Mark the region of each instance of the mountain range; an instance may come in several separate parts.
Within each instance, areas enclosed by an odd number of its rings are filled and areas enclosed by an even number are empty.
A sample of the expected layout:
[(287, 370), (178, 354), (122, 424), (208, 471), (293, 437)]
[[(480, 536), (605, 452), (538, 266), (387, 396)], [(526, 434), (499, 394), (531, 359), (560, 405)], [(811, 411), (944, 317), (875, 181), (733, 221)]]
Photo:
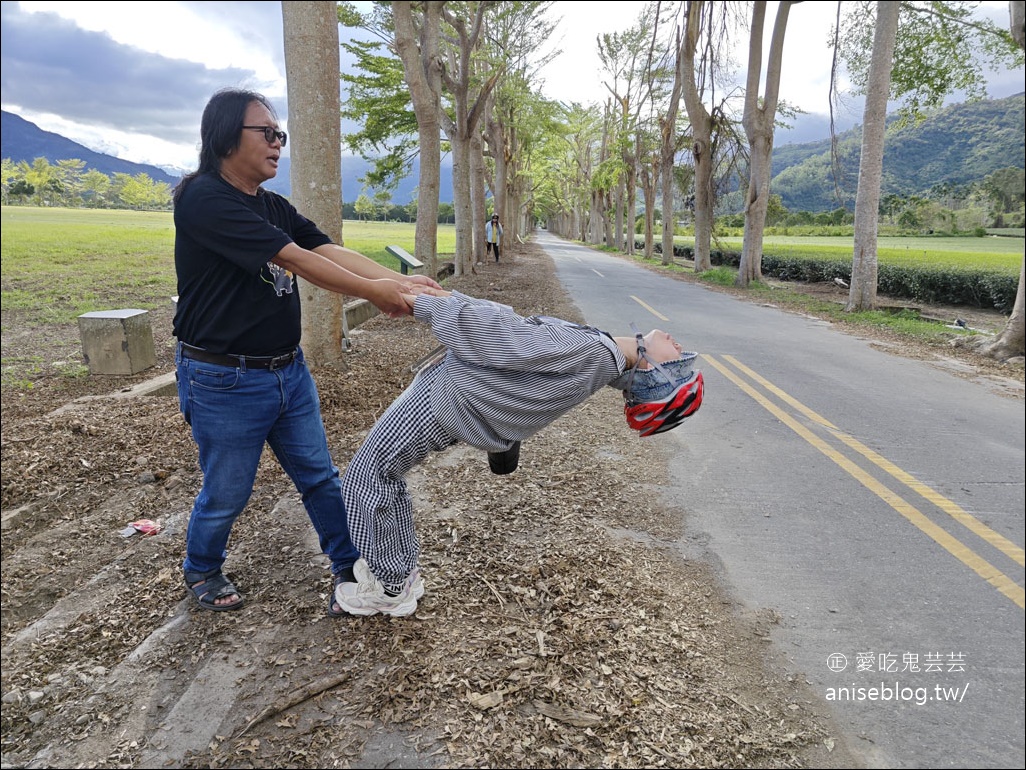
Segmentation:
[[(881, 188), (882, 195), (895, 194), (906, 198), (933, 190), (956, 188), (983, 180), (995, 171), (1005, 168), (1024, 169), (1026, 154), (1026, 94), (1021, 93), (1007, 98), (955, 104), (940, 108), (920, 122), (902, 125), (895, 114), (887, 118)], [(790, 211), (822, 211), (840, 207), (853, 209), (858, 177), (862, 136), (861, 125), (837, 135), (837, 151), (840, 174), (837, 188), (831, 168), (831, 141), (829, 137), (817, 142), (784, 145), (773, 148), (771, 191), (780, 195), (785, 208)]]
[[(61, 135), (42, 129), (18, 115), (7, 111), (0, 111), (0, 157), (17, 162), (24, 161), (30, 164), (37, 158), (43, 157), (54, 166), (59, 160), (78, 159), (86, 162), (86, 170), (95, 169), (109, 176), (115, 173), (124, 173), (134, 176), (144, 172), (152, 179), (174, 187), (180, 178), (155, 165), (136, 163), (94, 151)], [(370, 169), (370, 163), (358, 157), (346, 156), (343, 160), (342, 196), (345, 202), (355, 202), (364, 189), (359, 179)], [(266, 188), (286, 196), (290, 195), (290, 158), (286, 156), (280, 160), (277, 176), (263, 184)], [(393, 195), (393, 200), (402, 206), (414, 198), (418, 180), (419, 165), (415, 161), (412, 175), (401, 181)], [(451, 163), (443, 159), (441, 170), (441, 200), (448, 203), (452, 201)]]
[(0, 157), (11, 160), (16, 163), (24, 161), (30, 164), (37, 158), (44, 158), (53, 166), (60, 160), (78, 159), (86, 162), (86, 170), (95, 169), (109, 176), (115, 173), (123, 173), (134, 176), (144, 172), (152, 179), (173, 186), (179, 179), (156, 166), (136, 163), (94, 151), (61, 135), (41, 129), (36, 125), (11, 112), (0, 110)]
[[(1026, 163), (1026, 96), (1022, 93), (1002, 99), (956, 104), (939, 109), (918, 123), (901, 127), (895, 115), (889, 117), (885, 143), (882, 193), (911, 197), (939, 187), (954, 187), (980, 181), (1000, 168), (1023, 168)], [(831, 139), (774, 147), (771, 190), (780, 196), (786, 210), (820, 212), (854, 205), (861, 145), (861, 126), (836, 135), (840, 175), (835, 181), (831, 159)], [(81, 159), (88, 168), (106, 173), (146, 174), (173, 187), (179, 179), (159, 167), (127, 161), (91, 150), (58, 134), (47, 131), (13, 113), (2, 111), (0, 130), (0, 158), (31, 163), (40, 156), (55, 164), (60, 160)], [(342, 195), (345, 202), (354, 202), (364, 190), (359, 180), (371, 165), (361, 158), (346, 156), (342, 165)], [(264, 186), (286, 196), (291, 193), (289, 157), (283, 157), (276, 177)], [(416, 163), (412, 174), (400, 182), (392, 200), (401, 205), (415, 198), (418, 169)], [(451, 165), (443, 160), (441, 184), (442, 202), (452, 202)], [(724, 208), (733, 209), (731, 193), (723, 198)]]

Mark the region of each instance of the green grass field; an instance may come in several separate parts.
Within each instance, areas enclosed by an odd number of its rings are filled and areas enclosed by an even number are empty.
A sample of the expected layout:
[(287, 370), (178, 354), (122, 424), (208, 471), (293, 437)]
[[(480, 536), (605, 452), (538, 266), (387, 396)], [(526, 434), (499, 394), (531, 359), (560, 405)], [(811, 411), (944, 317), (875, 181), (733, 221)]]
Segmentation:
[[(879, 262), (913, 266), (928, 265), (941, 269), (958, 268), (972, 268), (1018, 275), (1023, 254), (1024, 240), (1020, 238), (1000, 237), (956, 237), (950, 238), (928, 237), (885, 237), (878, 238), (877, 250)], [(769, 236), (764, 239), (764, 253), (782, 257), (787, 256), (826, 258), (851, 261), (853, 251), (853, 239), (849, 237), (825, 237)], [(741, 251), (742, 238), (722, 238), (717, 240), (718, 247)], [(693, 246), (693, 239), (688, 240), (676, 238), (678, 244)]]
[[(3, 206), (2, 213), (2, 301), (4, 311), (17, 311), (20, 323), (38, 324), (74, 322), (81, 313), (116, 308), (152, 309), (162, 305), (177, 292), (173, 258), (174, 228), (170, 212), (139, 212), (120, 210), (60, 209)], [(1023, 239), (1008, 238), (880, 238), (879, 254), (880, 262), (926, 262), (940, 266), (972, 266), (1017, 275), (1023, 255)], [(343, 227), (344, 244), (389, 267), (399, 269), (398, 261), (384, 250), (387, 245), (398, 245), (413, 252), (415, 224), (347, 221)], [(774, 236), (766, 239), (765, 252), (851, 259), (851, 238)], [(455, 252), (455, 227), (440, 224), (438, 251), (443, 255)], [(721, 241), (724, 246), (741, 248), (740, 238)]]
[[(174, 227), (171, 212), (139, 212), (120, 210), (60, 209), (3, 206), (2, 213), (2, 302), (4, 310), (18, 310), (21, 321), (33, 324), (73, 322), (81, 313), (117, 308), (154, 309), (177, 293), (174, 263)], [(393, 269), (399, 269), (398, 260), (384, 250), (387, 245), (399, 245), (411, 252), (414, 248), (415, 224), (346, 221), (343, 226), (344, 244)], [(452, 254), (455, 250), (455, 228), (451, 225), (439, 225), (439, 254)]]

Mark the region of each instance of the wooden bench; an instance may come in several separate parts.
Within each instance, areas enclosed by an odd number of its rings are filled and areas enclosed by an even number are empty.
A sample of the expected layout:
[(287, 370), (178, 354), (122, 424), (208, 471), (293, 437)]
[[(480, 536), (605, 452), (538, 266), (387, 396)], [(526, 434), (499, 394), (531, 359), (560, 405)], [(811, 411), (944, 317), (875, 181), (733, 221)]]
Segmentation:
[(386, 247), (386, 251), (399, 260), (401, 273), (407, 275), (411, 270), (416, 271), (425, 267), (423, 263), (400, 246), (392, 245)]

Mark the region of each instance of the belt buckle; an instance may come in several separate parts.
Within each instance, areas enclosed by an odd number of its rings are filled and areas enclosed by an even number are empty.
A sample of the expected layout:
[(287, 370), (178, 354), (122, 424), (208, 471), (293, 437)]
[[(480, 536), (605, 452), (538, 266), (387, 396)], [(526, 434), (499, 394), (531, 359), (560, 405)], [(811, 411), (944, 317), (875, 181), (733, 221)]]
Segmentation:
[(270, 371), (274, 371), (283, 368), (291, 363), (295, 356), (295, 352), (294, 351), (278, 356), (271, 359), (268, 367)]

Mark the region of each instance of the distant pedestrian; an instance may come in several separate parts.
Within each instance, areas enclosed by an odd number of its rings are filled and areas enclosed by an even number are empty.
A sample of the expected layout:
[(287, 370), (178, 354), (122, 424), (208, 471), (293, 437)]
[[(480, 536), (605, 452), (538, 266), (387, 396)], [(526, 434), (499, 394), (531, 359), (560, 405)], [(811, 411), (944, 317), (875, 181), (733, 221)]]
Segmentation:
[(500, 246), (503, 233), (503, 229), (500, 223), (498, 214), (493, 214), (489, 222), (486, 223), (485, 229), (487, 254), (491, 254), (494, 250), (494, 256), (495, 262), (499, 262), (500, 256)]

